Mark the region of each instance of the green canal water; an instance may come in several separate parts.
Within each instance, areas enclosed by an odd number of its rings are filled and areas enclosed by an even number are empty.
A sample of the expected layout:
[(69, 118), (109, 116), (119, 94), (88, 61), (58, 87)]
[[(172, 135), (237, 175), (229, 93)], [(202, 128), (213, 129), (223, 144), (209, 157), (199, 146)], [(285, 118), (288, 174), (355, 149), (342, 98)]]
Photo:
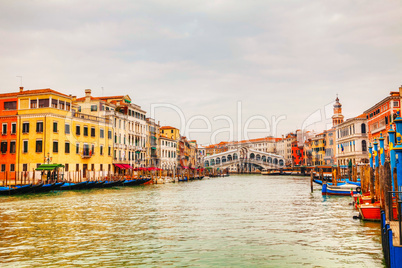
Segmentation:
[(379, 223), (368, 223), (352, 219), (357, 213), (350, 204), (351, 197), (322, 197), (318, 186), (311, 195), (309, 177), (277, 177), (254, 175), (234, 175), (229, 177), (205, 179), (201, 181), (109, 189), (63, 192), (0, 198), (0, 267), (147, 267), (325, 267), (384, 267), (380, 241)]

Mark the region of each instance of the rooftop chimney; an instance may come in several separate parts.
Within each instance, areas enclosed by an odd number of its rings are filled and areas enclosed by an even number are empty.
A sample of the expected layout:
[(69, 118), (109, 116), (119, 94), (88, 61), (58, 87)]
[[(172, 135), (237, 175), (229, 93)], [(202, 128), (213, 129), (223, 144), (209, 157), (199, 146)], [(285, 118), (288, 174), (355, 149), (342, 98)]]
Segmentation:
[(399, 94), (402, 98), (402, 84), (399, 88)]
[(24, 88), (25, 87), (20, 86), (22, 87), (19, 87), (20, 92), (22, 92)]
[(91, 95), (91, 89), (85, 89), (85, 95), (86, 97), (90, 97)]

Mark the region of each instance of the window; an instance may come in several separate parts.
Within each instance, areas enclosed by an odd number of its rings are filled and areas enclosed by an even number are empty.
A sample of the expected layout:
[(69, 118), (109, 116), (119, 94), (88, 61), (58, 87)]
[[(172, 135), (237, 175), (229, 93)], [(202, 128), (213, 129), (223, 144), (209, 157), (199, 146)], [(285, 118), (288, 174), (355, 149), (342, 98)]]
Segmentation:
[(38, 153), (42, 153), (42, 140), (36, 140), (36, 150), (34, 150)]
[(79, 171), (79, 164), (76, 164), (76, 171)]
[(27, 171), (27, 164), (23, 164), (23, 171)]
[(24, 140), (23, 143), (23, 153), (28, 153), (28, 140)]
[(58, 141), (53, 141), (53, 151), (54, 153), (58, 153)]
[(100, 131), (100, 138), (104, 138), (104, 129), (101, 128)]
[(65, 143), (65, 151), (66, 155), (68, 153), (70, 153), (70, 144), (67, 140)]
[(108, 156), (111, 156), (111, 146), (109, 146), (108, 149)]
[(7, 152), (7, 148), (8, 146), (7, 141), (2, 141), (1, 144), (1, 152), (2, 154), (6, 154)]
[(91, 111), (97, 111), (97, 105), (91, 105)]
[(43, 131), (43, 122), (42, 121), (38, 121), (36, 124), (36, 132), (38, 133), (42, 133)]
[(58, 132), (58, 123), (59, 122), (55, 121), (53, 123), (53, 132), (56, 133)]
[(363, 122), (363, 124), (361, 124), (361, 132), (362, 134), (366, 133), (366, 126)]
[(69, 124), (65, 124), (65, 134), (70, 134), (70, 125)]
[(80, 146), (80, 144), (78, 143), (76, 143), (76, 154), (79, 154)]
[(362, 143), (362, 151), (367, 151), (367, 144), (365, 140), (363, 140)]
[(90, 155), (93, 155), (95, 152), (95, 146), (96, 145), (92, 144)]
[(89, 149), (89, 145), (88, 144), (84, 144), (83, 147), (83, 155), (85, 156), (89, 156), (90, 154)]
[(103, 155), (103, 145), (101, 145), (100, 148), (100, 155)]
[(69, 171), (69, 164), (66, 163), (65, 166), (65, 171)]
[(24, 122), (22, 125), (22, 132), (25, 133), (29, 133), (29, 122)]
[(103, 171), (103, 164), (100, 164), (100, 171)]
[(108, 132), (108, 139), (112, 139), (112, 132), (110, 129)]
[(81, 112), (81, 106), (78, 107), (78, 112)]
[(3, 123), (2, 126), (2, 135), (6, 135), (7, 133), (7, 123)]
[(95, 127), (91, 127), (91, 137), (95, 137)]
[(49, 99), (39, 99), (39, 108), (49, 107)]
[(10, 141), (10, 153), (15, 154), (16, 152), (16, 141)]
[(37, 100), (31, 100), (30, 103), (30, 108), (37, 108)]
[(83, 130), (83, 134), (84, 136), (88, 136), (88, 127), (86, 126), (84, 126)]
[(59, 101), (59, 109), (64, 110), (65, 108), (65, 102), (63, 101)]
[(94, 171), (95, 169), (94, 164), (91, 164), (91, 170)]
[(16, 110), (17, 106), (17, 102), (16, 101), (12, 101), (10, 102), (4, 102), (4, 110)]
[(12, 123), (11, 126), (11, 134), (16, 134), (16, 123)]
[(58, 108), (58, 100), (56, 99), (52, 99), (52, 103), (51, 107), (54, 108)]
[(3, 164), (1, 166), (1, 171), (4, 172), (5, 172), (6, 168), (6, 166), (7, 165)]
[(14, 172), (15, 170), (15, 164), (10, 164), (10, 172)]
[(394, 107), (399, 107), (399, 102), (398, 101), (394, 101), (393, 104)]
[(66, 110), (69, 111), (70, 111), (71, 107), (70, 109), (71, 106), (69, 102), (66, 102)]
[(80, 125), (76, 125), (76, 135), (80, 135)]

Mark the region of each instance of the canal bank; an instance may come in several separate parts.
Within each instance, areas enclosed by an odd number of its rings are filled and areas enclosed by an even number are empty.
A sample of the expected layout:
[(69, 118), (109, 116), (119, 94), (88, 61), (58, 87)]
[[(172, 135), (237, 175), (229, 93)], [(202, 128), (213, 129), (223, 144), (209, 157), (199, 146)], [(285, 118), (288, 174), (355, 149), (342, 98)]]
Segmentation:
[(78, 266), (82, 265), (93, 266), (174, 266), (289, 267), (299, 266), (316, 267), (382, 267), (380, 224), (353, 220), (355, 214), (349, 197), (324, 197), (319, 189), (310, 194), (310, 179), (301, 177), (246, 175), (233, 175), (228, 177), (174, 184), (151, 185), (129, 188), (92, 190), (79, 192), (58, 192), (33, 196), (5, 197), (0, 198), (0, 228), (3, 238), (0, 243), (0, 266), (55, 266), (65, 265)]

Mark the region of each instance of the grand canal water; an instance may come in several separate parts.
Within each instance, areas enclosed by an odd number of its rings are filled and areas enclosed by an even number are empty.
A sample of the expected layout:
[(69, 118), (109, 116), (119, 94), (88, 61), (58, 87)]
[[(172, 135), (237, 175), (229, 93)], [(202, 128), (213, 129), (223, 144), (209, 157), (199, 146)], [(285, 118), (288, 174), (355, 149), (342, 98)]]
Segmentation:
[(358, 213), (349, 205), (351, 197), (322, 197), (318, 188), (311, 195), (309, 178), (297, 177), (274, 177), (255, 175), (232, 176), (224, 178), (214, 178), (182, 183), (72, 192), (59, 192), (37, 195), (0, 198), (0, 267), (75, 267), (79, 266), (92, 267), (162, 267), (166, 266), (183, 267), (383, 267), (383, 256), (381, 250), (379, 224), (362, 222), (352, 218)]

